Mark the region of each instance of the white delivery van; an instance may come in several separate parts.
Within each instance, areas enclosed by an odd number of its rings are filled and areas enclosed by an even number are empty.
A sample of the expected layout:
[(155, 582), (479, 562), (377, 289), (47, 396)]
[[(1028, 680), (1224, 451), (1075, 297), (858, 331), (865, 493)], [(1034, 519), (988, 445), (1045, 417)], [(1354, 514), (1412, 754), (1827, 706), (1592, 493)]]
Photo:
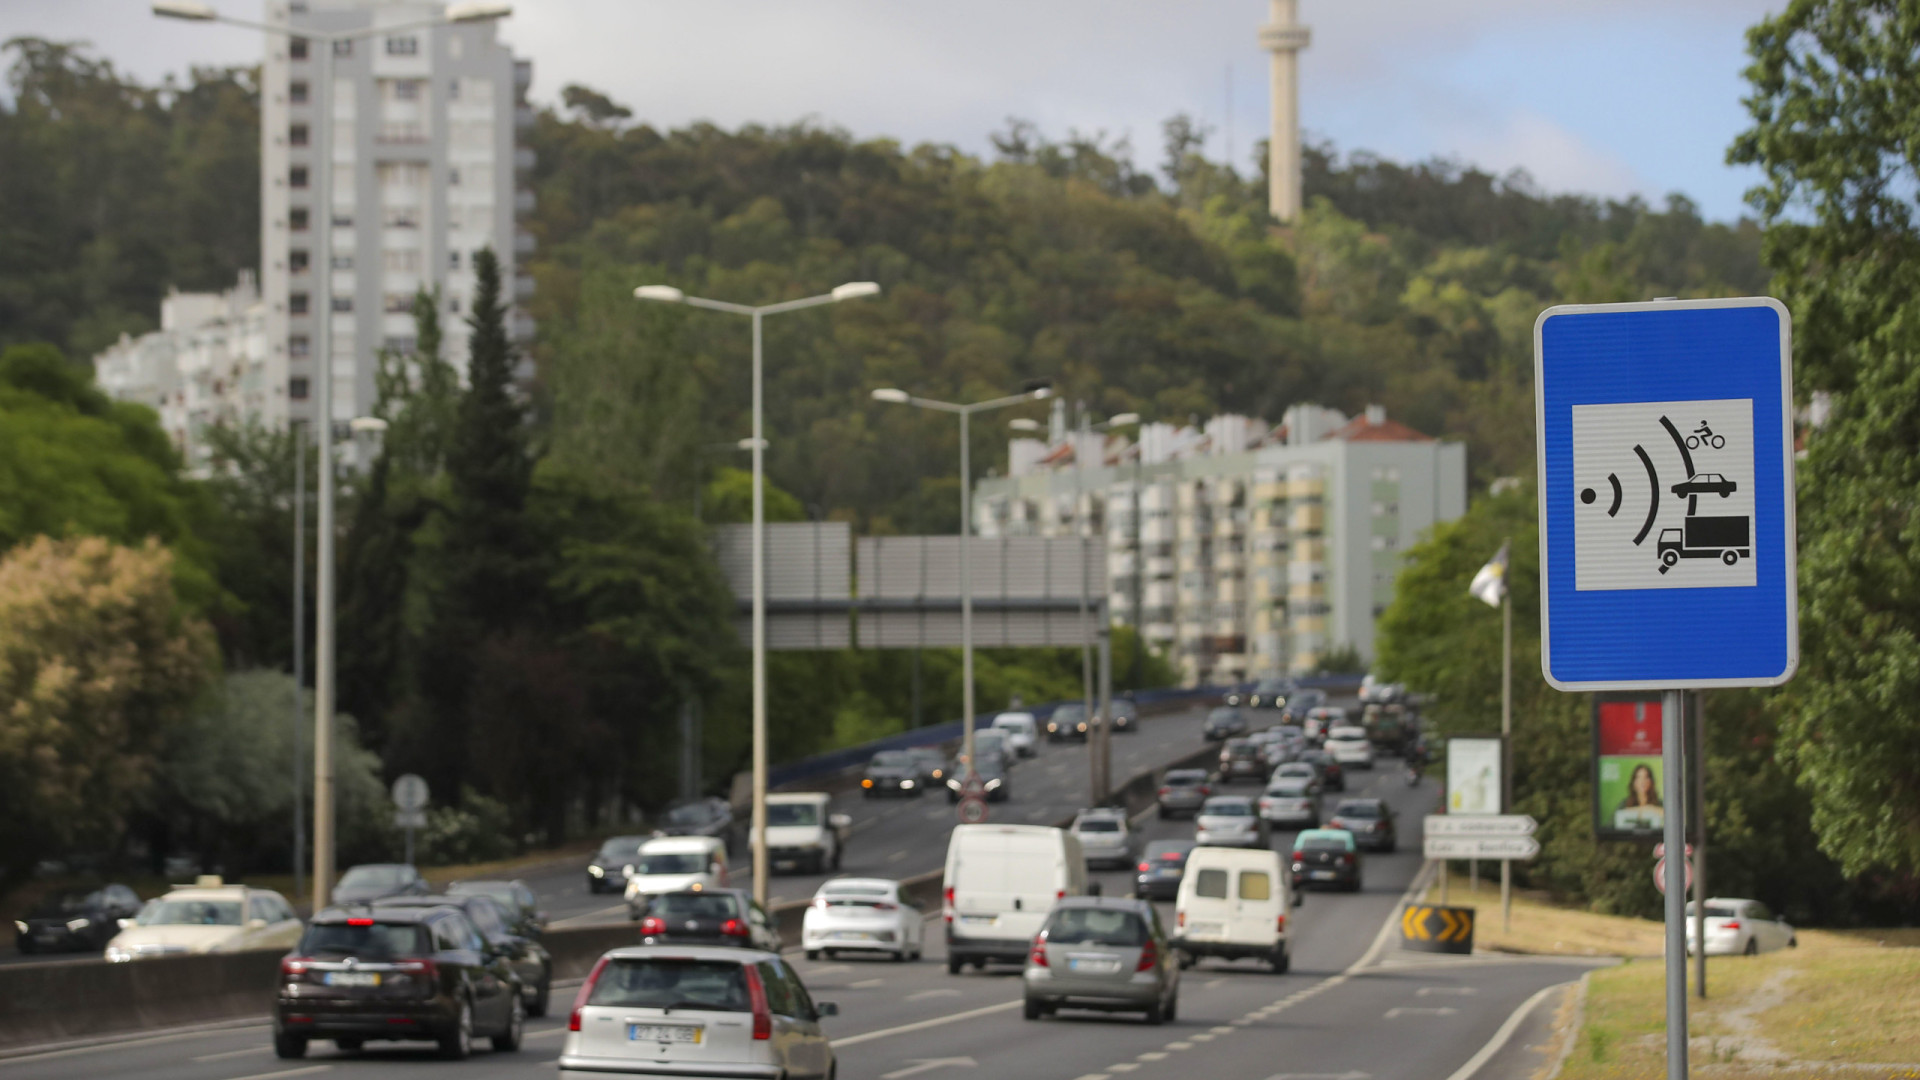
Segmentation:
[(622, 866), (627, 883), (623, 894), (631, 920), (638, 921), (644, 915), (649, 901), (653, 895), (696, 889), (724, 888), (728, 886), (725, 841), (719, 837), (699, 836), (675, 836), (649, 839), (641, 845), (633, 861)]
[(852, 818), (844, 813), (830, 812), (831, 797), (824, 793), (789, 792), (766, 795), (767, 845), (770, 867), (774, 872), (791, 866), (802, 872), (821, 874), (839, 868)]
[(1027, 825), (963, 824), (953, 828), (944, 871), (944, 913), (949, 974), (957, 974), (966, 962), (982, 968), (989, 960), (1023, 964), (1056, 899), (1086, 894), (1087, 878), (1082, 848), (1074, 834), (1057, 828)]
[(1182, 962), (1189, 966), (1201, 957), (1254, 958), (1270, 962), (1275, 973), (1286, 973), (1290, 962), (1289, 917), (1292, 905), (1289, 886), (1279, 853), (1270, 849), (1204, 848), (1195, 847), (1188, 858), (1176, 901), (1176, 928), (1172, 944), (1183, 953)]

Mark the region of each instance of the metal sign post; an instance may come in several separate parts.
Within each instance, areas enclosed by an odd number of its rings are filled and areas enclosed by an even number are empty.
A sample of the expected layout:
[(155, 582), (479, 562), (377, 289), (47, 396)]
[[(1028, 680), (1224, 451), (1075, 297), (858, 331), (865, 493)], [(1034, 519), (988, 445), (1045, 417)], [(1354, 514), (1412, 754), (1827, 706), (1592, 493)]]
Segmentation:
[(395, 824), (404, 831), (404, 862), (411, 867), (413, 863), (414, 846), (413, 839), (415, 829), (424, 827), (426, 823), (425, 809), (429, 800), (429, 786), (423, 778), (415, 774), (404, 774), (394, 781), (391, 794), (396, 809)]
[[(1564, 691), (1660, 690), (1660, 765), (1667, 787), (1665, 801), (1642, 798), (1630, 809), (1637, 828), (1659, 827), (1670, 852), (1685, 846), (1684, 696), (1690, 688), (1776, 686), (1791, 678), (1798, 662), (1793, 416), (1789, 312), (1771, 297), (1554, 307), (1542, 313), (1535, 326), (1542, 670), (1549, 684)], [(1684, 1080), (1688, 1073), (1684, 858), (1664, 864), (1668, 1080)]]

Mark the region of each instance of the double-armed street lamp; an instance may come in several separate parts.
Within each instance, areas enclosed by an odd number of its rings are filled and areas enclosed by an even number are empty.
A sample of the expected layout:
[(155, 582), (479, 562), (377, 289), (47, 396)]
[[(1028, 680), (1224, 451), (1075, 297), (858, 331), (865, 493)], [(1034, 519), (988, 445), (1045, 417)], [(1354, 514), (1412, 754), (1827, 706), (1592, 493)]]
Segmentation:
[(870, 396), (877, 402), (908, 405), (958, 415), (960, 423), (960, 544), (959, 561), (962, 623), (963, 695), (963, 756), (970, 771), (973, 767), (975, 740), (975, 688), (973, 654), (971, 565), (970, 545), (972, 524), (969, 422), (973, 414), (1048, 398), (1053, 394), (1050, 386), (1041, 386), (1023, 393), (972, 403), (954, 403), (914, 396), (901, 389), (883, 388), (873, 390)]
[(750, 317), (752, 324), (752, 435), (741, 446), (752, 451), (752, 810), (750, 836), (754, 900), (763, 905), (767, 902), (769, 869), (766, 842), (767, 726), (763, 461), (766, 442), (763, 432), (763, 317), (878, 294), (881, 286), (873, 282), (846, 282), (829, 293), (775, 304), (753, 306), (690, 296), (672, 285), (642, 285), (633, 290), (636, 300), (678, 304)]
[(332, 428), (333, 392), (331, 333), (331, 292), (333, 55), (340, 44), (404, 31), (483, 22), (509, 16), (512, 5), (494, 0), (472, 0), (448, 5), (440, 17), (338, 32), (229, 17), (200, 0), (154, 0), (151, 10), (157, 16), (195, 22), (221, 23), (293, 39), (308, 39), (326, 46), (317, 50), (313, 133), (319, 161), (311, 171), (318, 221), (311, 263), (323, 283), (315, 330), (318, 434), (321, 467), (318, 474), (315, 696), (313, 911), (326, 906), (334, 869), (334, 797), (331, 753), (335, 668), (334, 522), (335, 491), (332, 449), (335, 441)]

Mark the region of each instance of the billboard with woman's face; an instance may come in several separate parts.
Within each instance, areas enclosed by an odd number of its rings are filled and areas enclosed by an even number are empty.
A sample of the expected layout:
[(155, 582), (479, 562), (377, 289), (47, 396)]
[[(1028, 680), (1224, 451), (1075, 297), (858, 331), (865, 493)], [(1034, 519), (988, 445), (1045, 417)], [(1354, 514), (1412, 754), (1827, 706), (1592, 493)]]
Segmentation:
[(1658, 839), (1664, 826), (1666, 784), (1662, 766), (1662, 725), (1661, 704), (1658, 696), (1597, 695), (1595, 705), (1595, 834), (1602, 839)]

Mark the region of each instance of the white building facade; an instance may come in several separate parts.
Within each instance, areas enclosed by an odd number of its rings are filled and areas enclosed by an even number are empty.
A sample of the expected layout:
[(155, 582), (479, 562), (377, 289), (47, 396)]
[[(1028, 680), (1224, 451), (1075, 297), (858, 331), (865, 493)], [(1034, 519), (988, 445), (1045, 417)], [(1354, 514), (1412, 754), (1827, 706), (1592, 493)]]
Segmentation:
[(978, 483), (972, 512), (979, 536), (1105, 534), (1109, 553), (1108, 598), (1113, 622), (1138, 627), (1149, 644), (1173, 659), (1188, 684), (1234, 682), (1270, 673), (1310, 673), (1328, 652), (1349, 647), (1371, 662), (1375, 620), (1389, 602), (1402, 553), (1427, 528), (1465, 513), (1467, 476), (1464, 445), (1434, 440), (1388, 418), (1378, 406), (1351, 420), (1330, 409), (1294, 406), (1278, 428), (1242, 416), (1217, 416), (1198, 429), (1146, 424), (1135, 441), (1097, 436), (1086, 439), (1083, 468), (1075, 465), (1075, 441), (1058, 409), (1049, 440), (1013, 440), (1009, 476)]

